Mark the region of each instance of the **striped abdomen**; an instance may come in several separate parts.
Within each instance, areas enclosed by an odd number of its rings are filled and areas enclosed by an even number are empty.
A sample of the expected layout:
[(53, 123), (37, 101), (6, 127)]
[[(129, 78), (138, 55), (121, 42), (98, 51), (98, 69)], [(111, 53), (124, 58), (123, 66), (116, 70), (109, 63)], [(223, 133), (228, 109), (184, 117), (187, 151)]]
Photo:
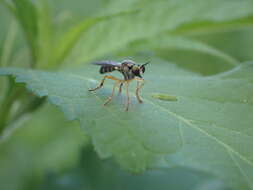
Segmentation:
[(103, 65), (105, 66), (101, 66), (100, 71), (99, 71), (101, 74), (114, 71), (115, 69), (116, 71), (116, 67), (115, 66), (107, 65)]

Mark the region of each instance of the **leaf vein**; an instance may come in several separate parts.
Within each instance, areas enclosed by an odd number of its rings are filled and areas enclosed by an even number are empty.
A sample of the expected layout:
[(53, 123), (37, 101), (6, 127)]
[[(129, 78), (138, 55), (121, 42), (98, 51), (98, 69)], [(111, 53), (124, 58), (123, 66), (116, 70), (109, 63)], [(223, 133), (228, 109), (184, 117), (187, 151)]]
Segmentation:
[(159, 105), (155, 104), (148, 100), (145, 100), (148, 102), (153, 105), (158, 107), (162, 110), (173, 116), (179, 120), (183, 121), (185, 123), (189, 126), (196, 130), (197, 130), (202, 133), (208, 137), (212, 139), (222, 146), (239, 156), (240, 160), (241, 159), (250, 165), (253, 166), (253, 163), (245, 157), (235, 150), (230, 146), (221, 141), (214, 136), (208, 133), (204, 130), (196, 126), (191, 123), (185, 118), (184, 117), (177, 114)]
[(231, 158), (235, 165), (239, 170), (245, 178), (250, 188), (251, 186), (251, 182), (249, 181), (251, 181), (248, 176), (244, 171), (240, 165), (235, 159), (234, 157), (228, 149), (227, 152)]

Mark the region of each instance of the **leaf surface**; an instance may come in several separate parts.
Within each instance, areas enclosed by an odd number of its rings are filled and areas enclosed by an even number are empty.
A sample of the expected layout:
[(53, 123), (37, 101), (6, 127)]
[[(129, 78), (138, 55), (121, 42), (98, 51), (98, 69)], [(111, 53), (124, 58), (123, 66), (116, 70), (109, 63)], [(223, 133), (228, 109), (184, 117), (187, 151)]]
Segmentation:
[[(94, 93), (89, 92), (88, 88), (96, 86), (100, 78), (94, 66), (88, 66), (83, 70), (71, 73), (65, 72), (49, 72), (11, 68), (0, 68), (0, 75), (14, 75), (17, 82), (27, 83), (27, 88), (39, 96), (48, 96), (49, 101), (60, 108), (69, 119), (75, 119), (79, 120), (83, 129), (91, 138), (96, 151), (104, 158), (111, 157), (115, 158), (122, 167), (133, 172), (139, 172), (151, 167), (174, 166), (188, 167), (208, 172), (220, 177), (236, 188), (249, 189), (253, 187), (253, 152), (250, 148), (253, 144), (252, 116), (253, 108), (253, 75), (252, 77), (253, 67), (252, 63), (246, 63), (228, 72), (211, 77), (203, 77), (180, 69), (172, 64), (166, 64), (154, 63), (145, 74), (146, 83), (142, 93), (145, 104), (138, 104), (132, 92), (131, 95), (132, 103), (129, 112), (125, 112), (123, 108), (124, 95), (116, 97), (110, 105), (104, 107), (102, 105), (106, 98), (111, 92), (111, 82), (106, 82), (104, 88)], [(151, 97), (155, 93), (162, 94), (168, 97), (176, 97), (177, 101), (169, 101)]]

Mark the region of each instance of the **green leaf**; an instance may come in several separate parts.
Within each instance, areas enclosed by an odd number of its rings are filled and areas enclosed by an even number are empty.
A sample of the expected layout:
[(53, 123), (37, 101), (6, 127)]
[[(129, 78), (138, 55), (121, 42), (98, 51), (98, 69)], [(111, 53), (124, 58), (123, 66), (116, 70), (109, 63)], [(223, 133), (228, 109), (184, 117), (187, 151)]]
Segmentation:
[(1, 53), (2, 54), (0, 60), (0, 65), (2, 66), (6, 66), (10, 65), (10, 61), (13, 47), (17, 32), (17, 26), (15, 22), (14, 24), (13, 20), (10, 24), (8, 31), (8, 35), (7, 33), (6, 38), (3, 45), (3, 49)]
[[(132, 2), (114, 1), (108, 5), (110, 11), (113, 12), (125, 10), (140, 10), (135, 14), (131, 14), (110, 19), (95, 25), (84, 35), (78, 43), (69, 59), (69, 62), (82, 63), (116, 52), (124, 48), (129, 43), (138, 40), (158, 36), (165, 32), (175, 32), (177, 35), (177, 29), (186, 25), (190, 25), (184, 30), (192, 30), (191, 25), (198, 24), (204, 22), (215, 24), (217, 24), (217, 30), (222, 32), (224, 23), (231, 22), (230, 28), (236, 29), (237, 25), (233, 25), (233, 21), (237, 21), (239, 19), (246, 19), (253, 15), (253, 5), (252, 1), (246, 0), (241, 1), (211, 0), (206, 1), (198, 0), (191, 1), (187, 0), (173, 1), (152, 1), (144, 0), (142, 1), (130, 1)], [(108, 14), (108, 10), (105, 14)]]
[[(9, 189), (13, 190), (28, 189), (27, 185), (32, 185), (34, 181), (39, 182), (42, 174), (49, 169), (55, 171), (60, 171), (73, 166), (79, 158), (79, 151), (88, 141), (79, 126), (78, 122), (66, 122), (62, 113), (60, 112), (54, 107), (50, 105), (46, 105), (33, 114), (28, 114), (12, 127), (5, 131), (6, 133), (0, 137), (0, 155), (1, 153), (0, 162), (0, 177), (1, 189), (5, 190)], [(32, 183), (31, 178), (36, 178)], [(38, 188), (30, 188), (33, 189), (40, 189)]]
[[(50, 51), (50, 45), (46, 46), (48, 52), (52, 53), (48, 55), (52, 58), (49, 62), (48, 61), (47, 67), (53, 67), (57, 66), (63, 62), (65, 58), (69, 55), (71, 51), (75, 46), (78, 41), (81, 37), (81, 36), (85, 35), (88, 30), (93, 26), (100, 22), (107, 20), (107, 21), (115, 17), (120, 17), (125, 15), (132, 14), (137, 11), (134, 10), (130, 11), (124, 11), (117, 13), (112, 13), (107, 15), (88, 18), (74, 25), (68, 30), (61, 35), (54, 41), (54, 45), (52, 50)], [(44, 24), (43, 27), (45, 27)]]
[[(140, 43), (140, 44), (143, 49), (145, 45), (146, 47), (152, 49), (152, 48), (156, 49), (158, 48), (163, 49), (161, 48), (168, 49), (179, 49), (183, 50), (196, 51), (212, 55), (222, 59), (228, 63), (234, 66), (238, 65), (238, 61), (232, 57), (219, 50), (212, 47), (204, 43), (194, 40), (182, 37), (176, 36), (168, 36), (166, 37), (162, 37), (164, 38), (159, 37), (155, 39), (151, 39), (147, 41)], [(141, 48), (138, 45), (137, 43), (137, 48)]]
[[(184, 37), (165, 34), (167, 35), (161, 35), (151, 38), (139, 40), (135, 41), (127, 46), (122, 51), (118, 53), (121, 56), (128, 56), (133, 54), (137, 52), (148, 52), (155, 55), (167, 60), (173, 60), (179, 65), (185, 68), (190, 69), (196, 72), (199, 72), (203, 74), (211, 74), (224, 71), (230, 69), (239, 64), (239, 61), (227, 54), (205, 43), (192, 39)], [(196, 54), (198, 56), (193, 56)]]
[(32, 65), (35, 65), (37, 60), (38, 52), (38, 43), (37, 38), (38, 34), (37, 17), (37, 10), (34, 4), (29, 0), (14, 0), (12, 1), (13, 5), (10, 3), (6, 3), (8, 6), (11, 12), (15, 15), (23, 30), (28, 44), (31, 52), (32, 60), (33, 61)]
[(218, 23), (214, 22), (206, 21), (191, 23), (184, 25), (183, 25), (179, 27), (175, 30), (171, 32), (171, 33), (179, 35), (184, 35), (186, 36), (191, 35), (189, 36), (196, 35), (205, 35), (217, 33), (221, 32), (225, 32), (239, 30), (250, 28), (253, 26), (253, 19), (252, 14), (251, 16), (242, 18), (235, 19), (235, 20), (219, 22)]
[(37, 38), (39, 50), (38, 48), (38, 67), (42, 68), (45, 63), (50, 64), (52, 60), (52, 55), (53, 47), (52, 47), (54, 40), (53, 42), (54, 36), (54, 30), (52, 18), (51, 14), (50, 9), (46, 0), (39, 0), (39, 5), (37, 8), (37, 16), (38, 34), (38, 38)]
[[(162, 190), (174, 189), (185, 190), (195, 190), (199, 189), (212, 190), (223, 190), (227, 189), (222, 182), (205, 173), (199, 172), (185, 168), (177, 168), (162, 170), (155, 170), (144, 173), (140, 175), (133, 175), (121, 170), (110, 160), (100, 160), (91, 147), (85, 147), (81, 153), (80, 163), (69, 169), (60, 173), (56, 173), (52, 171), (46, 173), (42, 190), (43, 189), (51, 190), (70, 189), (80, 190), (87, 189), (92, 189), (96, 190), (103, 189), (107, 190), (111, 189), (132, 190), (140, 189), (151, 190), (157, 189)], [(61, 183), (63, 180), (71, 182), (72, 183)], [(181, 181), (182, 182), (178, 183), (178, 175)], [(35, 187), (32, 189), (41, 189)]]
[[(154, 63), (148, 67), (145, 77), (147, 82), (143, 89), (144, 104), (138, 104), (134, 97), (134, 93), (131, 93), (132, 102), (129, 113), (122, 110), (124, 106), (120, 97), (114, 99), (109, 106), (101, 106), (111, 91), (111, 84), (106, 82), (104, 88), (94, 93), (89, 92), (87, 88), (94, 87), (101, 78), (97, 75), (96, 68), (88, 65), (85, 70), (71, 73), (61, 72), (56, 73), (12, 68), (0, 68), (0, 75), (14, 75), (17, 82), (27, 83), (27, 88), (39, 96), (48, 96), (48, 100), (53, 104), (59, 106), (68, 119), (78, 119), (85, 133), (90, 136), (95, 149), (102, 158), (113, 157), (123, 168), (135, 172), (139, 172), (151, 167), (181, 166), (200, 170), (217, 175), (236, 189), (251, 189), (253, 185), (253, 152), (250, 148), (253, 144), (252, 116), (253, 106), (253, 74), (253, 63), (245, 64), (227, 73), (211, 77), (202, 77), (182, 70), (171, 64)], [(172, 95), (177, 97), (177, 101), (164, 101), (152, 97), (153, 93)]]
[[(50, 64), (52, 65), (49, 66), (54, 66), (62, 62), (64, 59), (70, 52), (73, 48), (77, 42), (85, 32), (87, 30), (92, 26), (101, 21), (110, 19), (110, 17), (114, 17), (116, 15), (109, 15), (111, 16), (106, 16), (90, 18), (83, 21), (77, 24), (72, 27), (59, 38), (58, 41), (55, 46), (56, 46), (53, 54), (55, 58), (54, 62)], [(119, 13), (119, 15), (126, 14), (123, 12), (121, 13)]]

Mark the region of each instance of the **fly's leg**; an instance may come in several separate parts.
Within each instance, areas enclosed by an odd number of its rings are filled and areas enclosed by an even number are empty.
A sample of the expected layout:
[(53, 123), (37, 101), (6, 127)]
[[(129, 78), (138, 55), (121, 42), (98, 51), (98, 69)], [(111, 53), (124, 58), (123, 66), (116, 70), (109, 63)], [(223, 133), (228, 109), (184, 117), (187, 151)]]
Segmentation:
[(122, 82), (121, 81), (119, 88), (119, 93), (120, 95), (122, 91), (122, 87), (124, 83)]
[(103, 78), (98, 86), (92, 89), (89, 89), (89, 91), (95, 91), (103, 87), (105, 80), (105, 79), (109, 79), (117, 81), (121, 81), (121, 80), (116, 78), (112, 76), (106, 75), (107, 76), (103, 76), (105, 77)]
[(96, 87), (92, 89), (89, 89), (89, 91), (95, 91), (103, 87), (104, 82), (106, 78), (106, 75), (101, 81), (99, 85)]
[(116, 86), (119, 86), (117, 85), (121, 82), (119, 81), (115, 82), (115, 83), (113, 87), (111, 97), (110, 95), (106, 101), (105, 100), (104, 106), (108, 104), (112, 99), (113, 98)]
[(127, 80), (126, 85), (126, 91), (127, 101), (125, 111), (128, 111), (130, 102), (129, 89), (128, 91), (129, 83)]
[(139, 103), (143, 103), (143, 101), (141, 99), (139, 94), (140, 90), (144, 85), (144, 80), (137, 80), (136, 94), (137, 99)]

